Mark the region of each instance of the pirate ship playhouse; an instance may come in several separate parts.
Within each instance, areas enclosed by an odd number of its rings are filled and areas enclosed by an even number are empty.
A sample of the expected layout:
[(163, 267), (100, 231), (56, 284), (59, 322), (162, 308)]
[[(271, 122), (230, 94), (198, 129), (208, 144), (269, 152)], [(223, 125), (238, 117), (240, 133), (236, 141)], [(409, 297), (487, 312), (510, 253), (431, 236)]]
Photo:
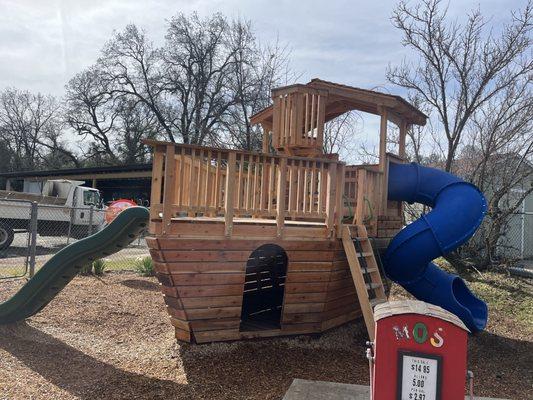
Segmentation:
[[(272, 91), (273, 105), (252, 116), (251, 124), (259, 124), (264, 132), (262, 153), (152, 141), (146, 141), (154, 149), (150, 219), (150, 235), (147, 240), (177, 339), (196, 343), (321, 332), (364, 315), (370, 338), (374, 336), (373, 306), (387, 299), (374, 251), (385, 248), (402, 226), (402, 202), (388, 200), (390, 166), (404, 163), (406, 133), (409, 125), (425, 125), (426, 116), (400, 97), (314, 79), (309, 84), (285, 86)], [(335, 154), (323, 154), (324, 124), (351, 110), (358, 110), (380, 116), (379, 145), (379, 164), (346, 166)], [(398, 126), (398, 144), (396, 154), (387, 153), (387, 129), (389, 122)]]

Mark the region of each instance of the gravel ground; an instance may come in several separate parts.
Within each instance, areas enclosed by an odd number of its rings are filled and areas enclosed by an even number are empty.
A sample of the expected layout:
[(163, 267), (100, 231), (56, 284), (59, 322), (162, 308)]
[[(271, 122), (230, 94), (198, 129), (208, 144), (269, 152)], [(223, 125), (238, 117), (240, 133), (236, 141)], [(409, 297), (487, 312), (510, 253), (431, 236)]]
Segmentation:
[[(140, 278), (132, 273), (108, 273), (102, 278), (78, 277), (42, 312), (23, 323), (0, 327), (0, 399), (280, 399), (294, 378), (364, 384), (368, 384), (368, 369), (364, 351), (365, 336), (362, 323), (351, 323), (319, 336), (303, 336), (252, 341), (203, 345), (186, 345), (176, 343), (155, 278)], [(470, 339), (470, 367), (476, 375), (476, 394), (521, 399), (533, 398), (532, 377), (533, 332), (530, 328), (531, 321), (521, 329), (511, 329), (512, 320), (506, 315), (496, 315), (492, 320), (487, 331)], [(0, 300), (8, 298), (21, 285), (22, 281), (0, 282)], [(393, 297), (403, 297), (404, 293), (394, 288)]]

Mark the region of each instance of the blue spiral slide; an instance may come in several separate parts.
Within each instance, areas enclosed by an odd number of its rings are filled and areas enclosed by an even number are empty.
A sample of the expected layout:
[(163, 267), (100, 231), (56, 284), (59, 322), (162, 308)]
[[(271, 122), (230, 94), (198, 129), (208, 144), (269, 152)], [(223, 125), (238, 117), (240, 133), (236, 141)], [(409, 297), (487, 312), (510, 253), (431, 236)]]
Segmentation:
[(444, 272), (431, 261), (454, 250), (469, 239), (481, 224), (487, 208), (486, 200), (478, 188), (449, 173), (436, 169), (425, 167), (414, 163), (406, 164), (390, 163), (389, 170), (388, 195), (389, 200), (421, 203), (432, 208), (430, 212), (407, 226), (396, 235), (388, 247), (383, 262), (387, 276), (402, 286), (418, 299), (441, 307), (458, 316), (473, 333), (485, 329), (488, 314), (487, 305), (470, 291), (463, 280), (458, 276)]

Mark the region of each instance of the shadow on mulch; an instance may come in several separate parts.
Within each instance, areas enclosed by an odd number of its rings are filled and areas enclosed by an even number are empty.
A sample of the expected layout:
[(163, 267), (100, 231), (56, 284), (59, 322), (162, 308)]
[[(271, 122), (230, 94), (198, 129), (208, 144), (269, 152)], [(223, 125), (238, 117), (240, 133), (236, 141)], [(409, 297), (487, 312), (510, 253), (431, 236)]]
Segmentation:
[(469, 337), (468, 352), (468, 368), (474, 372), (475, 395), (497, 396), (514, 399), (520, 399), (533, 398), (533, 388), (531, 384), (531, 378), (533, 374), (533, 364), (531, 359), (533, 352), (533, 342), (500, 336), (486, 331)]
[(159, 291), (159, 284), (156, 282), (141, 280), (129, 279), (124, 280), (120, 281), (120, 284), (133, 289), (137, 289), (149, 291)]
[[(181, 344), (178, 350), (180, 360), (186, 374), (189, 386), (195, 398), (208, 399), (281, 399), (294, 378), (317, 380), (368, 385), (368, 365), (364, 353), (364, 345), (365, 335), (360, 335), (357, 329), (354, 335), (344, 343), (345, 348), (321, 348), (325, 337), (300, 336), (287, 339), (268, 339), (239, 342), (199, 345)], [(533, 375), (533, 365), (530, 358), (533, 353), (533, 343), (499, 336), (486, 332), (469, 337), (468, 368), (474, 372), (475, 395), (516, 399), (533, 398), (533, 389), (529, 378)], [(333, 330), (330, 334), (332, 340), (336, 334)], [(289, 345), (290, 341), (296, 342), (295, 346)]]
[(140, 398), (165, 398), (174, 399), (179, 393), (181, 399), (187, 388), (180, 384), (167, 380), (161, 380), (125, 371), (91, 357), (46, 333), (32, 327), (24, 322), (16, 324), (0, 327), (0, 347), (15, 357), (29, 368), (42, 376), (48, 381), (80, 399), (87, 399), (104, 398), (109, 399)]
[(368, 384), (368, 362), (365, 357), (364, 339), (355, 335), (350, 338), (351, 346), (347, 351), (339, 348), (320, 349), (327, 333), (323, 337), (306, 335), (271, 339), (260, 339), (248, 341), (197, 345), (181, 344), (178, 350), (179, 356), (189, 384), (196, 399), (281, 399), (295, 378), (330, 381), (334, 382)]

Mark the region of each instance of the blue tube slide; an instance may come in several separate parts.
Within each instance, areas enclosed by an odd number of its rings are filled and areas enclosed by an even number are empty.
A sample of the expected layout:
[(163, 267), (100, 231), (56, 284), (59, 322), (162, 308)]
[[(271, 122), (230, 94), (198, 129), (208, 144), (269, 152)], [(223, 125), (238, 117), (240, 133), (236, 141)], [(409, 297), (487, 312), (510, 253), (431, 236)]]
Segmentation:
[(384, 259), (384, 266), (387, 276), (402, 286), (418, 299), (441, 307), (457, 315), (473, 333), (485, 329), (488, 314), (487, 305), (470, 291), (463, 280), (456, 275), (449, 274), (440, 269), (431, 261), (452, 251), (468, 240), (478, 228), (482, 221), (487, 208), (486, 200), (478, 188), (449, 173), (436, 169), (421, 166), (415, 163), (409, 164), (389, 163), (388, 200), (422, 203), (432, 208), (430, 212), (407, 226), (396, 235), (387, 248)]

